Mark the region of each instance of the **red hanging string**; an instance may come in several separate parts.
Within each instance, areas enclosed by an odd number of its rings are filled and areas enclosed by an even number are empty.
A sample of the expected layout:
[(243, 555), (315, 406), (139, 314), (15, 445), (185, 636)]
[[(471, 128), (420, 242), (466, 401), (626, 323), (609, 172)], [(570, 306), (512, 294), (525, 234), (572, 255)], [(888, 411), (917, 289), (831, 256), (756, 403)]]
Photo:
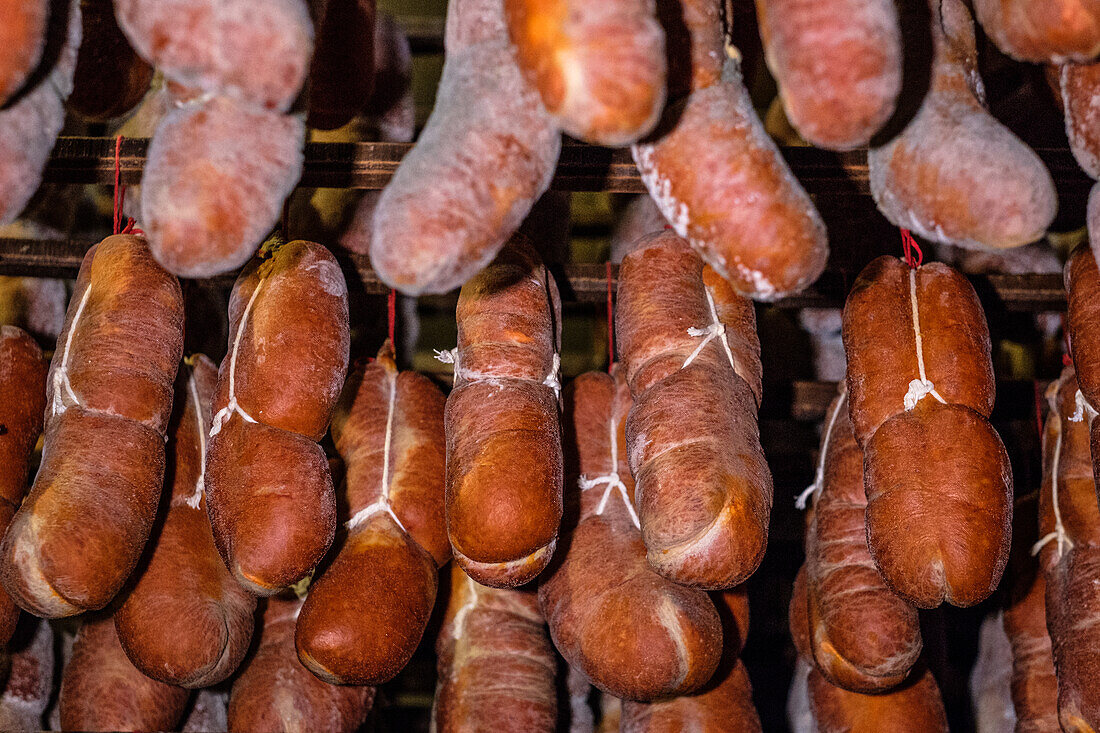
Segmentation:
[(114, 168), (114, 198), (113, 221), (113, 234), (118, 234), (122, 233), (122, 212), (125, 190), (120, 184), (121, 174), (120, 159), (120, 155), (123, 136), (119, 134), (116, 138)]
[(608, 372), (611, 373), (615, 360), (614, 333), (612, 264), (609, 260), (606, 264), (607, 296), (607, 305), (608, 351), (609, 355)]
[(1071, 344), (1068, 331), (1065, 325), (1065, 316), (1064, 313), (1061, 317), (1061, 328), (1063, 336), (1064, 350), (1062, 357), (1063, 366), (1070, 366), (1073, 364), (1072, 359), (1072, 355)]
[(388, 338), (392, 346), (395, 340), (396, 306), (396, 289), (391, 289), (388, 296)]
[[(922, 265), (923, 259), (923, 253), (919, 245), (913, 237), (908, 229), (900, 229), (902, 241), (902, 247), (906, 264), (912, 269), (918, 268)], [(916, 253), (915, 259), (913, 253), (914, 249)]]

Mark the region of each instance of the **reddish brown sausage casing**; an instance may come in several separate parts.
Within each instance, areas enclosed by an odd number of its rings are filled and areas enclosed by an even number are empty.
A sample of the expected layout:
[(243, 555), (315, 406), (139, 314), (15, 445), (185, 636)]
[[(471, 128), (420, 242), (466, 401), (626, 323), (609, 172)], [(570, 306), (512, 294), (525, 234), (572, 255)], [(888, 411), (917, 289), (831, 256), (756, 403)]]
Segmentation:
[(1012, 647), (1013, 665), (1011, 692), (1017, 720), (1017, 729), (1022, 733), (1057, 733), (1060, 729), (1057, 704), (1058, 690), (1053, 661), (1051, 642), (1046, 625), (1045, 597), (1046, 585), (1043, 575), (1036, 568), (1026, 577), (1014, 579), (1012, 599), (1003, 616), (1004, 629)]
[(346, 514), (341, 517), (348, 533), (332, 560), (312, 583), (296, 625), (296, 645), (300, 661), (320, 678), (334, 684), (378, 684), (394, 677), (408, 662), (423, 635), (437, 595), (437, 568), (451, 558), (444, 517), (445, 440), (443, 422), (445, 397), (427, 378), (413, 372), (398, 372), (388, 341), (374, 362), (348, 380), (332, 422), (333, 439), (345, 463)]
[(65, 667), (60, 690), (60, 716), (62, 729), (93, 731), (140, 731), (173, 730), (183, 717), (189, 695), (187, 690), (151, 679), (140, 672), (128, 659), (119, 642), (113, 619), (109, 616), (87, 618), (77, 635), (70, 660)]
[(804, 138), (817, 146), (837, 150), (846, 150), (866, 145), (893, 114), (902, 84), (902, 38), (895, 4), (889, 0), (756, 0), (761, 37), (764, 41), (768, 66), (777, 80), (788, 119)]
[(528, 80), (538, 91), (545, 106), (566, 134), (595, 144), (617, 146), (633, 143), (653, 129), (664, 105), (666, 64), (663, 32), (655, 17), (655, 0), (607, 0), (595, 4), (581, 0), (503, 0), (510, 37), (516, 49), (516, 60)]
[(1075, 378), (1084, 397), (1091, 406), (1100, 405), (1100, 330), (1097, 326), (1100, 320), (1100, 274), (1091, 248), (1081, 246), (1076, 249), (1065, 266), (1064, 279), (1068, 305), (1065, 322), (1065, 327), (1075, 371)]
[(1093, 60), (1100, 52), (1100, 6), (1093, 0), (975, 0), (973, 4), (977, 17), (983, 28), (1000, 50), (1017, 59), (1039, 63), (1086, 62)]
[(752, 700), (752, 687), (745, 667), (738, 657), (743, 647), (748, 630), (748, 601), (744, 586), (733, 589), (712, 595), (721, 616), (723, 643), (720, 650), (722, 656), (717, 671), (700, 692), (666, 700), (647, 703), (626, 700), (622, 702), (621, 728), (622, 733), (678, 733), (685, 730), (728, 731), (739, 733), (758, 733), (763, 730)]
[(436, 645), (439, 679), (432, 711), (433, 728), (440, 733), (495, 733), (499, 731), (527, 731), (531, 733), (551, 733), (556, 729), (557, 705), (555, 686), (556, 658), (541, 615), (535, 593), (530, 591), (493, 589), (476, 583), (455, 563), (452, 570), (449, 602)]
[[(0, 423), (4, 428), (0, 433), (0, 534), (6, 529), (26, 494), (29, 462), (42, 429), (46, 397), (46, 380), (47, 366), (41, 350), (31, 336), (21, 329), (3, 324), (0, 328), (0, 396)], [(0, 642), (7, 643), (14, 632), (19, 616), (19, 609), (6, 593), (0, 593)]]
[(446, 292), (465, 283), (497, 255), (550, 184), (560, 149), (560, 133), (554, 121), (520, 71), (505, 26), (503, 0), (455, 0), (448, 5), (445, 39), (446, 59), (433, 112), (413, 149), (404, 159), (380, 197), (374, 219), (370, 250), (371, 263), (384, 282), (410, 295)]
[(843, 317), (843, 337), (848, 360), (849, 411), (856, 439), (864, 448), (864, 481), (867, 494), (867, 539), (872, 556), (889, 588), (913, 605), (928, 609), (945, 601), (967, 607), (985, 599), (995, 589), (1007, 561), (1012, 515), (1012, 477), (1006, 450), (988, 420), (995, 397), (989, 335), (983, 311), (971, 285), (951, 268), (935, 263), (912, 269), (897, 258), (883, 256), (868, 264), (849, 293)]
[[(1100, 582), (1100, 509), (1097, 504), (1093, 465), (1091, 460), (1089, 422), (1096, 414), (1082, 400), (1072, 367), (1067, 367), (1058, 381), (1047, 390), (1051, 408), (1044, 436), (1044, 478), (1039, 497), (1039, 539), (1032, 551), (1040, 551), (1040, 564), (1046, 580), (1046, 618), (1058, 683), (1058, 714), (1063, 730), (1084, 731), (1100, 728), (1100, 688), (1097, 684), (1096, 644), (1100, 642), (1100, 628), (1097, 623), (1100, 603), (1095, 591)], [(1093, 420), (1092, 436), (1096, 437), (1099, 424)]]
[(304, 81), (313, 49), (313, 29), (305, 0), (114, 0), (115, 12), (119, 25), (135, 50), (162, 72), (169, 81), (205, 92), (237, 98), (252, 106), (283, 111), (289, 108)]
[(3, 0), (0, 4), (0, 15), (5, 21), (0, 27), (0, 48), (4, 48), (4, 57), (0, 65), (0, 106), (4, 105), (15, 92), (20, 89), (37, 64), (43, 51), (50, 6), (49, 0)]
[(653, 139), (633, 146), (633, 155), (647, 189), (668, 222), (739, 294), (769, 302), (807, 287), (822, 273), (828, 254), (825, 226), (805, 191), (796, 180), (754, 112), (749, 95), (738, 74), (732, 78), (695, 91), (675, 109), (676, 126)]
[(891, 591), (884, 582), (868, 550), (864, 517), (867, 504), (863, 474), (863, 454), (855, 440), (847, 411), (847, 395), (843, 392), (831, 406), (822, 445), (822, 469), (806, 540), (806, 560), (809, 630), (813, 654), (818, 669), (834, 684), (858, 692), (879, 692), (896, 686), (904, 680), (919, 657), (922, 647), (917, 611)]
[(559, 413), (559, 384), (560, 302), (555, 281), (531, 246), (517, 239), (488, 267), (462, 288), (457, 305), (458, 345), (450, 358), (454, 361), (455, 386), (447, 400), (445, 415), (447, 443), (447, 528), (456, 562), (480, 584), (509, 588), (527, 582), (543, 570), (553, 554), (562, 512), (563, 471)]
[(42, 463), (31, 492), (14, 517), (0, 547), (0, 581), (19, 606), (45, 617), (67, 616), (104, 606), (114, 597), (136, 565), (151, 530), (161, 493), (164, 468), (164, 436), (172, 404), (172, 388), (183, 347), (183, 300), (179, 282), (156, 264), (140, 236), (111, 236), (87, 251), (50, 368), (47, 390), (46, 431)]
[[(811, 665), (808, 682), (810, 706), (818, 731), (833, 733), (876, 733), (887, 730), (910, 733), (947, 732), (947, 718), (940, 692), (935, 680), (927, 669), (918, 663), (917, 668), (903, 684), (888, 691), (872, 694), (849, 691), (832, 683), (817, 666)], [(795, 648), (801, 659), (810, 662), (812, 645), (810, 635), (809, 604), (806, 566), (802, 565), (795, 579), (789, 609), (789, 625)]]
[(217, 551), (205, 507), (203, 469), (212, 410), (211, 406), (218, 376), (217, 368), (206, 356), (192, 357), (177, 381), (177, 410), (169, 432), (168, 463), (172, 484), (168, 512), (146, 566), (114, 617), (121, 644), (134, 665), (147, 675), (165, 683), (194, 688), (213, 685), (227, 678), (240, 664), (249, 646), (254, 624), (255, 598), (239, 585), (226, 568)]
[(346, 283), (336, 259), (321, 245), (303, 241), (272, 245), (240, 274), (230, 298), (230, 350), (221, 364), (205, 473), (207, 507), (219, 553), (239, 582), (255, 594), (268, 595), (299, 581), (316, 566), (328, 549), (335, 535), (336, 508), (331, 476), (323, 450), (317, 443), (326, 431), (346, 375), (350, 340)]
[(632, 398), (620, 368), (614, 376), (593, 372), (581, 375), (565, 390), (565, 436), (568, 456), (566, 490), (580, 506), (580, 520), (564, 544), (568, 551), (540, 578), (539, 599), (555, 645), (572, 667), (579, 670), (600, 689), (620, 698), (645, 701), (690, 693), (704, 684), (716, 670), (722, 645), (722, 631), (716, 607), (704, 591), (680, 586), (656, 574), (646, 563), (646, 552), (634, 507), (634, 485), (627, 460), (625, 425)]
[(375, 692), (373, 687), (328, 684), (309, 672), (298, 660), (294, 643), (295, 621), (303, 601), (268, 598), (264, 612), (258, 647), (243, 667), (230, 692), (228, 711), (228, 729), (245, 733), (347, 733), (357, 730), (365, 721), (373, 703)]
[(772, 496), (771, 476), (760, 445), (756, 414), (761, 388), (761, 370), (752, 303), (740, 297), (675, 234), (666, 231), (646, 241), (624, 258), (619, 277), (617, 324), (625, 374), (635, 400), (626, 424), (630, 466), (635, 477), (639, 517), (650, 564), (657, 572), (678, 583), (709, 589), (730, 588), (754, 572), (764, 554)]
[(878, 208), (889, 221), (936, 242), (976, 248), (1007, 248), (1025, 245), (1042, 237), (1057, 212), (1057, 198), (1052, 179), (1039, 157), (1007, 128), (985, 110), (984, 90), (977, 66), (977, 52), (973, 21), (962, 0), (928, 0), (931, 7), (931, 32), (934, 50), (930, 87), (914, 117), (900, 134), (868, 153), (870, 188)]

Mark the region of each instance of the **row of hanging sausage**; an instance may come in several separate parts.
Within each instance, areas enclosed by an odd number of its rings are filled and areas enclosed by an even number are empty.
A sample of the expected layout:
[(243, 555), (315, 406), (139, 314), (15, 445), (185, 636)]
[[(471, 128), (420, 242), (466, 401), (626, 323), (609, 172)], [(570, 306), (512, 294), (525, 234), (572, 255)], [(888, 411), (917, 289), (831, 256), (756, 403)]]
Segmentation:
[[(722, 34), (741, 13), (716, 0), (619, 0), (594, 7), (576, 0), (558, 6), (529, 0), (455, 0), (448, 7), (444, 72), (431, 118), (384, 193), (364, 202), (346, 241), (370, 257), (382, 280), (408, 294), (445, 292), (464, 283), (496, 256), (552, 181), (563, 132), (602, 145), (631, 146), (643, 181), (666, 219), (739, 294), (766, 301), (803, 289), (822, 273), (828, 251), (823, 221), (759, 121), (740, 76), (738, 55)], [(8, 0), (15, 23), (9, 60), (0, 64), (1, 220), (14, 219), (36, 189), (77, 75), (78, 97), (119, 102), (85, 112), (95, 119), (125, 114), (147, 93), (153, 66), (166, 82), (133, 130), (152, 137), (137, 215), (157, 262), (179, 277), (206, 277), (240, 268), (274, 224), (301, 173), (306, 128), (336, 128), (363, 112), (381, 119), (382, 140), (411, 140), (407, 42), (389, 19), (376, 21), (373, 3), (350, 0), (211, 3), (203, 0), (126, 0), (86, 2), (82, 45), (79, 3)], [(760, 36), (787, 115), (806, 141), (841, 151), (869, 145), (870, 192), (887, 219), (932, 241), (986, 249), (1012, 248), (1040, 239), (1054, 219), (1057, 203), (1052, 179), (1038, 156), (985, 110), (973, 19), (961, 0), (916, 0), (898, 7), (886, 0), (836, 0), (807, 7), (784, 0), (758, 0)], [(1090, 64), (1100, 46), (1100, 13), (1082, 0), (987, 2), (975, 3), (978, 18), (994, 43), (1013, 57), (1055, 65), (1071, 146), (1086, 172), (1100, 174), (1092, 100), (1100, 74)]]

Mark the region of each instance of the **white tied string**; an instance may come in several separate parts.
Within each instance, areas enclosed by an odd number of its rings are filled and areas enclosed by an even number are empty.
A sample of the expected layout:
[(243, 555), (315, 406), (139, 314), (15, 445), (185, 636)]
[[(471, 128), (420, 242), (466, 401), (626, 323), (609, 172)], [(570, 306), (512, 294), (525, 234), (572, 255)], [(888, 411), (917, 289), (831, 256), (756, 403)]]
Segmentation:
[(195, 408), (198, 431), (200, 454), (200, 470), (193, 493), (185, 499), (185, 504), (194, 509), (199, 509), (204, 492), (204, 480), (206, 449), (206, 430), (203, 420), (201, 403), (193, 371), (188, 381), (188, 386)]
[(240, 344), (254, 303), (264, 283), (264, 278), (261, 278), (250, 298), (238, 327), (230, 357), (229, 378), (229, 399), (227, 404), (214, 415), (209, 437), (213, 437), (219, 433), (223, 427), (231, 418), (234, 412), (240, 415), (246, 422), (254, 423), (258, 422), (241, 408), (237, 401), (235, 390), (235, 370)]
[(618, 423), (613, 416), (609, 423), (611, 452), (610, 456), (612, 469), (610, 473), (589, 479), (583, 475), (579, 476), (578, 484), (581, 490), (585, 491), (602, 484), (607, 484), (596, 511), (596, 515), (601, 516), (605, 510), (613, 490), (617, 488), (620, 496), (627, 509), (632, 522), (636, 528), (640, 530), (640, 521), (627, 493), (627, 489), (618, 472), (618, 448), (617, 433)]
[(561, 389), (560, 378), (560, 356), (556, 351), (553, 355), (552, 366), (549, 374), (543, 381), (543, 385), (551, 387), (557, 397), (560, 398)]
[(1098, 414), (1085, 398), (1080, 389), (1075, 392), (1075, 412), (1068, 419), (1073, 422), (1081, 422), (1087, 418), (1089, 425)]
[[(453, 374), (456, 385), (460, 377), (465, 380), (481, 379), (494, 386), (499, 390), (503, 389), (505, 385), (501, 378), (467, 370), (463, 370), (460, 364), (459, 349), (456, 347), (449, 350), (434, 350), (436, 360), (442, 363), (453, 365)], [(543, 379), (542, 384), (551, 388), (559, 399), (561, 394), (560, 371), (560, 354), (556, 352), (553, 355), (551, 368), (549, 374)]]
[(915, 337), (918, 366), (919, 378), (911, 381), (903, 401), (906, 412), (912, 410), (922, 398), (930, 394), (943, 404), (947, 404), (944, 398), (937, 392), (933, 383), (927, 379), (923, 355), (923, 348), (918, 309), (916, 286), (916, 268), (911, 268), (909, 273), (910, 281), (910, 292), (912, 315), (912, 320)]
[(720, 339), (731, 366), (736, 369), (733, 355), (727, 338), (725, 326), (719, 318), (713, 298), (709, 289), (705, 289), (706, 296), (711, 317), (711, 323), (703, 328), (689, 327), (687, 331), (690, 337), (704, 337), (684, 362), (681, 368), (687, 368), (701, 352), (709, 342), (716, 338)]
[(1055, 529), (1040, 539), (1033, 546), (1030, 553), (1034, 556), (1038, 554), (1044, 546), (1053, 541), (1057, 540), (1057, 558), (1061, 558), (1067, 549), (1071, 549), (1074, 545), (1065, 530), (1060, 511), (1058, 496), (1059, 490), (1059, 468), (1063, 434), (1063, 427), (1061, 421), (1061, 416), (1057, 409), (1056, 397), (1063, 380), (1059, 379), (1049, 386), (1047, 392), (1047, 399), (1050, 406), (1051, 415), (1056, 418), (1055, 428), (1056, 434), (1054, 452), (1052, 460), (1052, 500), (1055, 519)]
[(74, 334), (78, 326), (92, 289), (90, 282), (84, 292), (68, 331), (60, 365), (54, 371), (52, 377), (53, 399), (51, 411), (51, 415), (59, 415), (64, 413), (67, 407), (63, 399), (63, 394), (67, 394), (75, 405), (80, 406), (81, 402), (72, 387), (69, 377), (68, 368)]
[(836, 407), (832, 413), (828, 422), (819, 455), (814, 481), (796, 498), (795, 505), (798, 510), (806, 510), (810, 498), (814, 497), (816, 504), (816, 496), (820, 494), (823, 487), (825, 461), (832, 434), (838, 415), (844, 407), (847, 397), (847, 393), (845, 389), (841, 393)]
[(381, 494), (376, 501), (359, 511), (346, 523), (346, 527), (351, 531), (375, 514), (383, 512), (389, 515), (403, 532), (408, 534), (406, 529), (393, 510), (389, 497), (390, 485), (389, 477), (390, 467), (390, 460), (396, 392), (396, 374), (389, 372), (388, 377), (390, 384), (386, 428), (384, 442), (383, 465), (381, 484)]

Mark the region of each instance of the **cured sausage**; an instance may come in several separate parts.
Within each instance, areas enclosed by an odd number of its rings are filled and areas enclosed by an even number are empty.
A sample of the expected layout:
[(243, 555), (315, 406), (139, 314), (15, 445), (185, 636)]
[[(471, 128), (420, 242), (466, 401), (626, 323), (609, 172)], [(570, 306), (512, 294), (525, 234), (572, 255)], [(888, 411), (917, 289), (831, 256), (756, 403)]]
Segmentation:
[(218, 556), (205, 507), (203, 467), (211, 421), (211, 405), (217, 380), (218, 370), (206, 356), (193, 356), (177, 380), (176, 413), (170, 429), (168, 463), (172, 484), (166, 517), (148, 561), (114, 617), (120, 643), (133, 664), (145, 674), (164, 683), (193, 688), (213, 685), (227, 678), (239, 666), (248, 649), (254, 624), (255, 598), (237, 583)]
[(773, 483), (760, 444), (756, 417), (761, 391), (762, 372), (752, 302), (740, 297), (673, 232), (663, 232), (645, 241), (624, 258), (619, 275), (617, 329), (625, 374), (635, 401), (625, 425), (630, 466), (636, 481), (636, 502), (649, 565), (674, 582), (706, 589), (729, 588), (754, 573), (765, 551)]
[(1065, 128), (1071, 151), (1081, 168), (1094, 179), (1100, 178), (1100, 134), (1097, 130), (1100, 123), (1100, 64), (1065, 64), (1058, 73), (1060, 90), (1064, 113)]
[(654, 0), (607, 0), (595, 4), (581, 0), (503, 0), (510, 38), (516, 49), (516, 59), (527, 80), (539, 92), (544, 105), (564, 132), (576, 138), (599, 145), (620, 146), (631, 144), (652, 131), (664, 106), (666, 65), (663, 30), (657, 20)]
[[(1093, 252), (1081, 245), (1073, 252), (1064, 269), (1064, 281), (1068, 303), (1065, 325), (1066, 333), (1074, 366), (1074, 373), (1084, 400), (1094, 411), (1096, 405), (1100, 404), (1100, 330), (1096, 326), (1096, 319), (1100, 317), (1100, 275)], [(1095, 201), (1100, 202), (1100, 197), (1092, 196)]]
[(686, 239), (710, 266), (743, 295), (767, 302), (807, 287), (823, 272), (828, 253), (825, 226), (805, 191), (795, 179), (756, 115), (736, 63), (730, 60), (724, 78), (721, 71), (724, 54), (718, 0), (688, 0), (678, 3), (663, 2), (669, 49), (689, 45), (691, 69), (669, 66), (670, 105), (657, 135), (632, 147), (632, 154), (647, 190), (675, 232)]
[(716, 673), (700, 692), (661, 701), (646, 703), (623, 700), (620, 730), (624, 733), (675, 733), (686, 730), (716, 730), (743, 733), (757, 733), (763, 729), (752, 701), (752, 688), (745, 666), (738, 658), (748, 631), (748, 602), (743, 587), (712, 595), (721, 614), (724, 642), (722, 646), (722, 658)]
[(886, 729), (916, 733), (939, 731), (948, 732), (946, 713), (936, 680), (923, 664), (919, 664), (906, 681), (893, 689), (875, 694), (866, 694), (847, 690), (830, 682), (818, 667), (809, 664), (812, 658), (810, 630), (807, 570), (804, 564), (795, 578), (789, 610), (789, 623), (793, 642), (800, 659), (811, 666), (808, 679), (810, 710), (819, 733), (877, 733)]
[(937, 262), (910, 269), (901, 259), (885, 256), (873, 260), (861, 273), (848, 296), (843, 316), (843, 337), (848, 360), (849, 411), (856, 439), (864, 450), (867, 538), (870, 552), (888, 587), (918, 608), (933, 608), (945, 602), (968, 607), (988, 597), (997, 585), (1007, 561), (1012, 518), (1012, 476), (1006, 450), (989, 420), (995, 393), (988, 327), (978, 298), (969, 282), (954, 270)]
[(113, 619), (109, 616), (86, 618), (78, 633), (71, 657), (64, 669), (60, 692), (60, 720), (62, 730), (106, 731), (128, 731), (173, 730), (183, 717), (189, 695), (187, 690), (151, 679), (134, 667), (124, 652), (118, 639)]
[(164, 469), (164, 439), (172, 405), (172, 387), (182, 353), (184, 305), (179, 282), (155, 263), (142, 237), (123, 235), (109, 237), (90, 249), (84, 258), (47, 379), (46, 430), (41, 466), (30, 494), (16, 513), (0, 546), (0, 580), (10, 596), (23, 608), (43, 617), (66, 616), (104, 607), (116, 595), (136, 565), (150, 533), (160, 499)]
[(1043, 576), (1036, 568), (1013, 583), (1012, 601), (1004, 613), (1003, 626), (1012, 648), (1013, 664), (1011, 690), (1018, 730), (1022, 733), (1055, 733), (1061, 730), (1057, 705), (1058, 689), (1053, 662), (1051, 642), (1046, 625), (1045, 596), (1046, 583)]
[(320, 678), (334, 684), (378, 684), (393, 678), (407, 663), (421, 640), (436, 598), (438, 569), (452, 557), (444, 520), (445, 442), (443, 419), (445, 396), (425, 377), (413, 372), (397, 372), (392, 345), (386, 342), (375, 361), (348, 380), (333, 419), (332, 435), (346, 467), (344, 489), (346, 512), (341, 518), (348, 534), (320, 576), (313, 579), (294, 632), (300, 661)]
[(767, 65), (777, 80), (784, 109), (791, 123), (805, 139), (817, 146), (834, 150), (848, 150), (866, 145), (894, 113), (902, 84), (902, 41), (897, 10), (891, 0), (832, 0), (825, 2), (798, 0), (756, 0), (761, 39), (765, 45)]
[(138, 53), (161, 71), (169, 81), (210, 94), (219, 94), (237, 98), (248, 105), (285, 112), (297, 96), (306, 76), (313, 51), (313, 28), (305, 0), (114, 0), (116, 19), (131, 45)]
[(245, 664), (231, 689), (228, 710), (228, 729), (234, 731), (264, 733), (303, 733), (310, 731), (317, 733), (350, 733), (358, 729), (365, 721), (374, 701), (375, 691), (373, 687), (329, 684), (317, 678), (299, 662), (294, 645), (295, 621), (302, 604), (301, 600), (290, 600), (274, 597), (267, 599), (257, 649)]
[[(0, 88), (0, 225), (10, 223), (22, 212), (39, 186), (50, 153), (63, 126), (65, 117), (65, 102), (72, 90), (78, 50), (81, 43), (81, 25), (79, 0), (56, 0), (52, 4), (41, 63), (25, 90), (4, 105), (5, 94)], [(5, 1), (0, 11), (5, 27), (0, 32), (0, 48), (7, 50), (16, 46), (5, 44), (9, 16), (16, 18), (15, 29), (17, 33), (22, 11), (10, 9), (11, 1)], [(33, 16), (39, 0), (32, 0), (25, 4)], [(0, 70), (0, 87), (4, 84), (4, 71)], [(1, 70), (6, 61), (0, 60)]]
[(616, 368), (614, 377), (593, 371), (577, 377), (565, 391), (565, 444), (572, 459), (567, 463), (567, 492), (580, 507), (580, 520), (563, 544), (567, 551), (539, 581), (539, 601), (557, 650), (601, 690), (620, 698), (645, 701), (685, 694), (701, 687), (715, 673), (722, 645), (722, 628), (713, 603), (704, 591), (674, 584), (649, 568), (634, 505), (634, 485), (627, 460), (625, 424), (631, 404), (630, 393), (621, 369)]
[(47, 22), (50, 10), (50, 0), (4, 0), (0, 5), (0, 16), (6, 20), (0, 28), (0, 49), (4, 50), (0, 60), (0, 106), (4, 105), (23, 85), (38, 64), (45, 46)]
[(496, 589), (480, 585), (464, 573), (457, 563), (452, 568), (449, 600), (436, 645), (438, 660), (438, 684), (432, 710), (433, 728), (441, 733), (492, 733), (496, 731), (526, 731), (532, 733), (551, 733), (556, 730), (557, 706), (555, 683), (556, 658), (533, 591)]
[(870, 189), (879, 209), (888, 220), (931, 241), (973, 248), (1012, 248), (1040, 239), (1055, 216), (1058, 203), (1052, 178), (1037, 155), (984, 109), (984, 90), (977, 68), (977, 53), (973, 21), (962, 0), (931, 0), (931, 32), (934, 50), (930, 87), (917, 113), (900, 134), (868, 153)]
[(278, 220), (284, 203), (301, 176), (305, 127), (300, 119), (274, 111), (253, 109), (230, 97), (198, 98), (174, 104), (159, 123), (150, 144), (141, 186), (141, 220), (155, 258), (168, 270), (181, 277), (204, 278), (234, 270), (245, 264)]
[(819, 733), (874, 733), (887, 730), (909, 733), (946, 733), (948, 729), (946, 714), (938, 685), (927, 668), (916, 672), (901, 686), (877, 695), (852, 692), (831, 684), (816, 667), (810, 673), (808, 681), (811, 707)]
[(555, 549), (562, 512), (563, 463), (559, 419), (561, 305), (555, 281), (531, 246), (517, 238), (493, 263), (462, 288), (457, 305), (458, 345), (442, 357), (454, 364), (455, 382), (445, 407), (447, 471), (446, 511), (448, 534), (456, 562), (479, 584), (510, 588), (528, 582), (546, 567)]
[(974, 8), (978, 19), (985, 31), (1001, 51), (1019, 60), (1039, 63), (1088, 62), (1100, 54), (1100, 6), (1093, 0), (974, 0)]
[(337, 507), (327, 460), (318, 442), (326, 432), (347, 373), (350, 341), (347, 286), (336, 259), (321, 245), (300, 240), (288, 243), (272, 242), (238, 277), (229, 300), (230, 343), (220, 368), (205, 470), (206, 501), (216, 546), (229, 569), (243, 586), (257, 595), (271, 595), (301, 580), (319, 563), (334, 539)]
[[(35, 445), (42, 430), (46, 396), (46, 377), (47, 367), (41, 350), (31, 336), (21, 329), (3, 324), (0, 328), (0, 395), (4, 396), (0, 404), (0, 425), (4, 426), (0, 434), (0, 535), (6, 529), (26, 493), (29, 464)], [(6, 593), (0, 593), (0, 642), (5, 643), (11, 638), (19, 618), (19, 609)]]
[(1089, 425), (1096, 413), (1081, 399), (1073, 368), (1069, 366), (1047, 392), (1051, 409), (1044, 435), (1044, 478), (1039, 497), (1039, 540), (1033, 549), (1039, 556), (1046, 583), (1046, 618), (1058, 684), (1058, 716), (1064, 730), (1088, 730), (1100, 727), (1100, 692), (1095, 683), (1095, 656), (1092, 651), (1100, 638), (1095, 622), (1099, 609), (1094, 590), (1100, 581), (1100, 517), (1089, 445), (1090, 435)]
[(374, 217), (370, 253), (371, 263), (383, 281), (408, 295), (446, 292), (463, 284), (493, 259), (517, 229), (538, 198), (549, 186), (560, 151), (560, 135), (555, 122), (518, 69), (505, 26), (502, 0), (456, 0), (448, 5), (445, 43), (447, 54), (433, 112), (418, 140), (381, 195)]
[(831, 683), (856, 692), (880, 692), (897, 686), (908, 676), (923, 647), (916, 610), (888, 589), (873, 561), (867, 545), (864, 515), (867, 505), (863, 473), (863, 454), (856, 442), (848, 415), (847, 394), (844, 390), (830, 407), (823, 441), (812, 516), (806, 536), (806, 573), (809, 626), (813, 656), (818, 669)]

